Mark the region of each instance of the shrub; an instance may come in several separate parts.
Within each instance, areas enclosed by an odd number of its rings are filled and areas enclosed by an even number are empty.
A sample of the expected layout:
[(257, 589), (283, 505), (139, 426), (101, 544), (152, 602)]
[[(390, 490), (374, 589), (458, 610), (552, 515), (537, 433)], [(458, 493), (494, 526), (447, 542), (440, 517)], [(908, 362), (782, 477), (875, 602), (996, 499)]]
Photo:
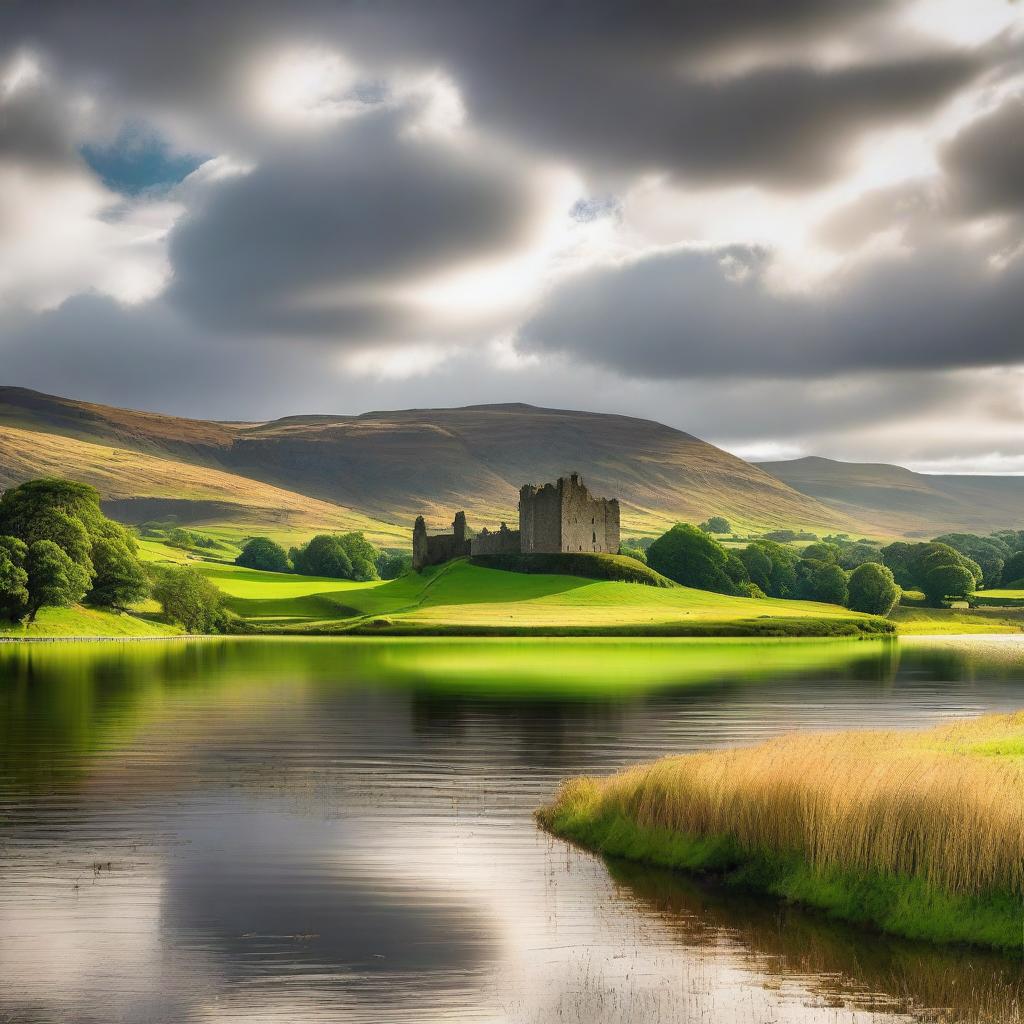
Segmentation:
[(235, 560), (235, 564), (242, 567), (258, 570), (283, 573), (291, 571), (291, 564), (284, 548), (269, 538), (260, 536), (248, 540)]
[(623, 546), (619, 549), (621, 555), (632, 558), (646, 565), (647, 563), (647, 553), (643, 548)]
[(179, 625), (190, 633), (210, 633), (223, 631), (226, 621), (223, 605), (223, 595), (213, 583), (191, 566), (159, 569), (152, 596), (160, 603), (166, 621)]
[(700, 524), (699, 529), (707, 533), (724, 534), (729, 534), (733, 533), (731, 525), (728, 520), (721, 516), (713, 516)]
[(399, 578), (412, 570), (412, 556), (406, 551), (382, 551), (377, 560), (377, 569), (380, 579), (387, 580)]
[(900, 600), (901, 589), (894, 579), (893, 573), (888, 567), (872, 562), (866, 562), (852, 570), (847, 584), (848, 594), (847, 605), (853, 610), (876, 615), (888, 615)]
[(651, 544), (647, 552), (648, 564), (654, 570), (682, 585), (726, 594), (737, 594), (741, 591), (725, 572), (728, 554), (721, 544), (699, 529), (689, 524), (680, 523), (674, 526)]

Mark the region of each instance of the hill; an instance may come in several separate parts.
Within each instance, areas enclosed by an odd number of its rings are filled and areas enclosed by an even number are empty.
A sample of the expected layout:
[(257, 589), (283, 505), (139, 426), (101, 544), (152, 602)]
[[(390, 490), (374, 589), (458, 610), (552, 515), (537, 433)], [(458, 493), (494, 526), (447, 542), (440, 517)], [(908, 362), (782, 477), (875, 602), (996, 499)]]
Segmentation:
[(759, 463), (760, 467), (797, 491), (831, 506), (855, 520), (873, 524), (881, 532), (928, 538), (945, 532), (960, 531), (987, 533), (1000, 528), (1020, 528), (1024, 522), (1024, 476), (927, 475), (889, 464), (847, 463), (816, 457), (808, 457), (789, 461)]
[[(573, 469), (580, 472), (594, 493), (621, 498), (624, 535), (659, 533), (680, 519), (698, 521), (712, 514), (726, 515), (740, 529), (779, 528), (862, 531), (862, 524), (789, 486), (763, 470), (690, 435), (655, 422), (623, 416), (506, 405), (368, 413), (358, 416), (298, 416), (262, 423), (221, 423), (113, 408), (9, 387), (0, 389), (0, 426), (8, 440), (0, 455), (0, 482), (9, 483), (65, 466), (66, 473), (95, 483), (106, 498), (118, 501), (110, 510), (129, 521), (157, 518), (162, 507), (184, 522), (260, 522), (272, 512), (292, 524), (360, 520), (371, 535), (403, 537), (415, 515), (423, 513), (432, 527), (446, 526), (455, 510), (463, 508), (474, 527), (515, 519), (519, 485), (553, 479)], [(277, 490), (257, 490), (257, 483)]]

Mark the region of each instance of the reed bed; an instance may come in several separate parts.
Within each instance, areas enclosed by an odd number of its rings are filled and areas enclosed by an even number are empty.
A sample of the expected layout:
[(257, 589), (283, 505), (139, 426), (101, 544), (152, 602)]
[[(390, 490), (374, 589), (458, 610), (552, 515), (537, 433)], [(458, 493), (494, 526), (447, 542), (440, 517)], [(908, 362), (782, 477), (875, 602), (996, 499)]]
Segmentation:
[[(756, 866), (748, 875), (763, 887), (884, 924), (893, 918), (893, 904), (901, 904), (899, 931), (939, 938), (951, 927), (955, 938), (973, 938), (998, 946), (1024, 943), (1024, 713), (991, 716), (923, 731), (870, 731), (787, 735), (754, 747), (670, 757), (633, 767), (605, 779), (581, 778), (565, 782), (552, 804), (537, 815), (550, 830), (607, 852), (675, 866), (724, 870)], [(999, 926), (965, 923), (968, 917), (999, 903)], [(923, 926), (921, 913), (934, 919)]]

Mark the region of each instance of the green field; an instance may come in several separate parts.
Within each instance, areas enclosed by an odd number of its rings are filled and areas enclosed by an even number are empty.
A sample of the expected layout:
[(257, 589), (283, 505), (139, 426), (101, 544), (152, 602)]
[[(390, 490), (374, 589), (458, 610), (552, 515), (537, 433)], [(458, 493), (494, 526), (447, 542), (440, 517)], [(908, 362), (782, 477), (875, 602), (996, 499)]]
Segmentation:
[(16, 625), (0, 622), (0, 636), (20, 639), (58, 637), (153, 637), (179, 635), (181, 629), (139, 614), (120, 614), (76, 606), (71, 608), (43, 608), (39, 613), (35, 622)]
[(606, 778), (583, 777), (566, 781), (550, 804), (537, 812), (538, 821), (552, 833), (607, 855), (668, 867), (718, 874), (737, 885), (817, 907), (835, 916), (911, 938), (977, 944), (1020, 951), (1024, 943), (1024, 712), (952, 723), (924, 731), (792, 734), (753, 747), (682, 755), (632, 767)]
[(326, 580), (241, 569), (230, 565), (195, 563), (228, 597), (229, 609), (266, 630), (313, 633), (362, 631), (383, 634), (514, 634), (561, 635), (573, 633), (679, 635), (850, 635), (890, 631), (878, 620), (837, 606), (805, 602), (731, 597), (683, 587), (661, 588), (624, 582), (598, 581), (563, 575), (523, 574), (479, 567), (458, 561), (395, 580), (371, 583)]

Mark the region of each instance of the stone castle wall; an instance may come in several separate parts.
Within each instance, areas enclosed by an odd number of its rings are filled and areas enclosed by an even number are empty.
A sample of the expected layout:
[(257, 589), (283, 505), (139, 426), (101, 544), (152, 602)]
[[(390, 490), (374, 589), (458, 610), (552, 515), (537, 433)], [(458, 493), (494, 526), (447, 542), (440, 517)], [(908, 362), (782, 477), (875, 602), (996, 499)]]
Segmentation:
[(618, 500), (592, 497), (577, 473), (542, 486), (526, 485), (520, 489), (519, 530), (510, 530), (504, 522), (498, 531), (483, 530), (475, 537), (469, 533), (464, 512), (456, 513), (450, 534), (428, 535), (423, 517), (417, 517), (413, 533), (413, 568), (417, 569), (473, 554), (485, 555), (496, 554), (584, 552), (618, 553), (620, 541), (620, 513)]
[(522, 551), (546, 553), (571, 552), (591, 552), (618, 553), (620, 540), (620, 512), (617, 500), (594, 498), (576, 473), (559, 479), (556, 484), (546, 484), (540, 487), (529, 485), (522, 487), (520, 494), (520, 527)]
[(460, 511), (456, 515), (452, 525), (452, 534), (428, 535), (423, 517), (416, 517), (413, 533), (413, 569), (418, 570), (428, 566), (442, 563), (458, 557), (470, 555), (471, 540), (468, 531), (464, 512)]
[(506, 554), (518, 554), (521, 550), (521, 536), (519, 530), (510, 530), (503, 521), (498, 531), (491, 532), (485, 528), (473, 537), (471, 541), (471, 555)]

